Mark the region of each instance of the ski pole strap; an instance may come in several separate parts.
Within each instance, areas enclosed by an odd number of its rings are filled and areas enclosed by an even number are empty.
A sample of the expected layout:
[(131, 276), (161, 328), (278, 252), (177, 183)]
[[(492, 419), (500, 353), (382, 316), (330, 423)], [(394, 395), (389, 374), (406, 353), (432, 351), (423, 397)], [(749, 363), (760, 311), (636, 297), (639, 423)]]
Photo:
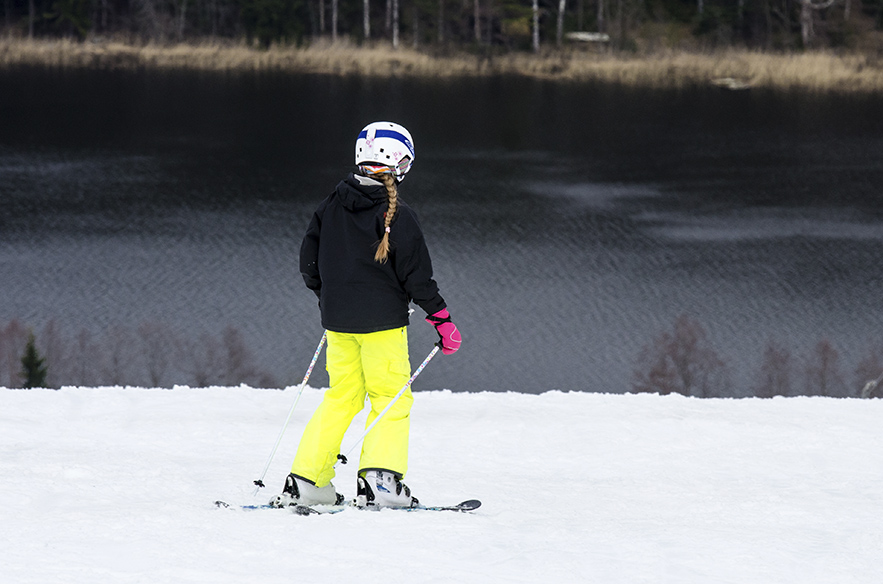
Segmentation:
[(427, 315), (426, 320), (430, 322), (433, 326), (437, 327), (442, 324), (453, 322), (449, 313), (447, 317), (438, 317), (434, 315)]

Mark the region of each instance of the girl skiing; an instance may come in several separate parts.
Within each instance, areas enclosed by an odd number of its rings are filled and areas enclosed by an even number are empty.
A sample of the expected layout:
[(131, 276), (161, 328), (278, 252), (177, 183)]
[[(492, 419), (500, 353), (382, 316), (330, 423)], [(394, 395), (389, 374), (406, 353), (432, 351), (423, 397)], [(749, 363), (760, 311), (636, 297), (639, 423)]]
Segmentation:
[[(344, 500), (331, 483), (343, 436), (355, 415), (364, 408), (366, 394), (372, 406), (367, 422), (369, 426), (410, 378), (407, 332), (410, 300), (426, 312), (426, 320), (436, 327), (444, 355), (458, 351), (461, 335), (452, 321), (433, 278), (430, 257), (415, 212), (398, 197), (398, 187), (416, 159), (411, 134), (402, 126), (389, 122), (374, 122), (365, 127), (357, 137), (355, 152), (356, 171), (338, 184), (334, 192), (319, 204), (309, 225), (300, 250), (300, 269), (307, 287), (318, 295), (323, 328), (328, 329), (326, 360), (330, 386), (305, 429), (282, 493), (270, 501), (273, 506), (335, 504)], [(357, 481), (357, 504), (373, 506), (409, 507), (418, 503), (402, 480), (407, 471), (410, 412), (413, 399), (409, 388), (364, 439)]]

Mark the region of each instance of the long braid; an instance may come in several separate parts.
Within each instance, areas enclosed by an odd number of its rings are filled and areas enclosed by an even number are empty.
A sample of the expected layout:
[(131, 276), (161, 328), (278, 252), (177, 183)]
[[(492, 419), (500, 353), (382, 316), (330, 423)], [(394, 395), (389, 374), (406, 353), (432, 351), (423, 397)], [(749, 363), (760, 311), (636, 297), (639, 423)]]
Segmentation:
[(386, 173), (379, 176), (387, 189), (388, 199), (388, 208), (385, 215), (384, 228), (384, 234), (378, 245), (375, 255), (375, 261), (382, 263), (387, 262), (390, 246), (389, 238), (390, 232), (390, 226), (397, 209), (397, 190), (395, 178), (391, 173)]

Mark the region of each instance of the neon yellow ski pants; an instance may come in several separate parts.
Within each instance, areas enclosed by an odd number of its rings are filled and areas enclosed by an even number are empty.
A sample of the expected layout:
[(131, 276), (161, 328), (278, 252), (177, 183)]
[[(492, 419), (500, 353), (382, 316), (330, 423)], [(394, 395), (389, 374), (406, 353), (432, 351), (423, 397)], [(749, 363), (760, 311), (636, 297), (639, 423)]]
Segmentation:
[[(408, 357), (407, 328), (402, 328), (363, 334), (353, 334), (328, 331), (326, 361), (330, 384), (321, 403), (306, 426), (290, 472), (312, 481), (319, 487), (327, 485), (335, 475), (334, 468), (344, 435), (356, 414), (364, 408), (366, 395), (370, 398), (371, 409), (365, 426), (370, 425), (407, 382), (410, 376), (410, 365)], [(410, 415), (413, 398), (409, 387), (405, 392), (364, 439), (359, 469), (384, 469), (404, 476), (407, 470)]]

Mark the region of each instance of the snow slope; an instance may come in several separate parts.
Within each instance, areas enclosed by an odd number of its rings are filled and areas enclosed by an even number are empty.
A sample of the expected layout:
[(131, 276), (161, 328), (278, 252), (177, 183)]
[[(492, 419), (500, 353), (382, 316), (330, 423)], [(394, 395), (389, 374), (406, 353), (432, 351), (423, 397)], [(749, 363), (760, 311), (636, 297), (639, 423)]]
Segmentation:
[[(8, 583), (248, 583), (405, 581), (409, 582), (794, 583), (880, 582), (883, 577), (883, 473), (881, 429), (883, 401), (798, 398), (768, 400), (700, 400), (677, 397), (568, 393), (525, 394), (417, 392), (413, 415), (409, 485), (425, 503), (452, 503), (475, 496), (485, 503), (475, 514), (346, 511), (337, 515), (302, 517), (283, 511), (244, 512), (214, 508), (215, 498), (241, 503), (263, 502), (280, 489), (304, 423), (321, 398), (320, 390), (307, 389), (266, 479), (268, 488), (253, 500), (251, 481), (259, 476), (296, 392), (244, 388), (174, 389), (67, 388), (60, 391), (0, 391), (0, 581)], [(335, 484), (347, 496), (354, 495), (355, 462), (341, 469)], [(358, 422), (344, 441), (345, 450), (359, 434)]]

